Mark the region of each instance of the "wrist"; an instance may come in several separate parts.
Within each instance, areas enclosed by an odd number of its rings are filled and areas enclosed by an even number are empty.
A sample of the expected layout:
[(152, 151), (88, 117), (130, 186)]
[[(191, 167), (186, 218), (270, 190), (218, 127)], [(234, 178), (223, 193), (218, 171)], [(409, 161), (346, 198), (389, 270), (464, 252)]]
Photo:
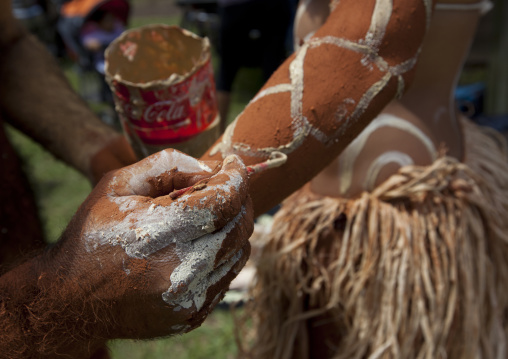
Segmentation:
[(37, 284), (38, 278), (39, 257), (34, 257), (0, 276), (0, 299), (3, 305), (7, 308), (11, 306), (20, 306), (32, 300), (38, 296), (39, 289)]
[(59, 268), (48, 261), (47, 254), (42, 254), (5, 273), (0, 279), (0, 333), (12, 333), (6, 338), (0, 336), (0, 348), (8, 353), (7, 357), (18, 358), (46, 356), (51, 356), (58, 352), (74, 358), (87, 357), (106, 342), (98, 333), (91, 330), (90, 309), (85, 297), (81, 295), (79, 286), (68, 285), (70, 281), (61, 277)]
[(40, 291), (37, 285), (38, 278), (36, 269), (38, 260), (36, 257), (16, 267), (8, 272), (0, 276), (0, 333), (5, 334), (0, 336), (0, 347), (4, 355), (13, 358), (36, 357), (38, 351), (35, 344), (35, 338), (30, 321), (31, 307), (40, 295)]

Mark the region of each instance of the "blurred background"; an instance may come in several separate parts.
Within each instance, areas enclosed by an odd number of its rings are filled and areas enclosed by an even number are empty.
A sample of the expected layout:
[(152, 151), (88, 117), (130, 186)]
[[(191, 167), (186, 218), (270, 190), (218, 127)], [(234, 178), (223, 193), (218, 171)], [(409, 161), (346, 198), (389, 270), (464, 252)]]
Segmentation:
[[(212, 44), (212, 60), (217, 78), (220, 68), (221, 40), (220, 29), (223, 13), (217, 0), (50, 0), (12, 0), (15, 15), (43, 42), (58, 60), (72, 85), (103, 121), (117, 130), (122, 131), (114, 108), (110, 91), (104, 81), (102, 52), (110, 41), (123, 30), (149, 24), (179, 25), (199, 35), (209, 37)], [(456, 99), (461, 111), (478, 123), (495, 128), (506, 135), (508, 131), (508, 21), (508, 1), (496, 0), (494, 9), (483, 18), (456, 91)], [(56, 241), (77, 208), (91, 190), (89, 182), (77, 172), (56, 160), (38, 145), (9, 126), (7, 132), (21, 157), (37, 197), (46, 235), (49, 241)], [(233, 319), (228, 304), (224, 301), (200, 328), (184, 336), (144, 342), (116, 341), (111, 343), (113, 358), (231, 358), (236, 355)], [(241, 36), (244, 46), (237, 50), (243, 53), (230, 85), (226, 120), (229, 124), (241, 111), (262, 85), (267, 75), (260, 52), (267, 30), (256, 24), (265, 20), (261, 15), (259, 21), (250, 21)], [(283, 0), (288, 9), (282, 17), (284, 36), (282, 57), (292, 52), (292, 21), (285, 19), (293, 19), (297, 1)], [(231, 292), (228, 298), (234, 299), (239, 293)]]

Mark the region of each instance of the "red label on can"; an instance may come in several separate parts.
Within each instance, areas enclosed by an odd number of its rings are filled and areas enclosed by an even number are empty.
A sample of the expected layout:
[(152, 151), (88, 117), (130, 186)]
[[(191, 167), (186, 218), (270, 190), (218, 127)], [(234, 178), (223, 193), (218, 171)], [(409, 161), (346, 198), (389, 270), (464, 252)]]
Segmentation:
[(113, 81), (117, 104), (120, 108), (121, 120), (128, 122), (123, 125), (128, 132), (134, 131), (136, 136), (144, 143), (152, 145), (164, 145), (184, 141), (206, 130), (214, 121), (218, 115), (217, 105), (215, 95), (215, 85), (211, 61), (209, 60), (193, 74), (182, 81), (165, 87), (159, 86), (155, 89), (145, 89), (141, 87), (132, 87)]

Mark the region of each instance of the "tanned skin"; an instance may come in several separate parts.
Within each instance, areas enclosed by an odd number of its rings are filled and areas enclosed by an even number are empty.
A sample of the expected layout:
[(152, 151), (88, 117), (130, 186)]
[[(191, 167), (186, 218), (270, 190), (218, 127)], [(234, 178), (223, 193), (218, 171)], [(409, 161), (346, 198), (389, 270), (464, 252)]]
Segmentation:
[(34, 139), (58, 158), (74, 167), (96, 183), (106, 172), (135, 162), (136, 158), (130, 146), (124, 137), (100, 121), (68, 83), (53, 57), (35, 37), (29, 34), (13, 16), (10, 1), (1, 0), (0, 5), (0, 25), (2, 30), (0, 34), (0, 75), (2, 82), (0, 89), (0, 109), (2, 119), (19, 129)]
[[(78, 210), (56, 245), (0, 277), (0, 356), (11, 358), (39, 358), (52, 357), (88, 358), (105, 346), (107, 340), (117, 338), (145, 339), (184, 333), (200, 325), (225, 293), (231, 281), (244, 265), (250, 253), (249, 238), (253, 229), (253, 215), (247, 189), (247, 170), (238, 157), (228, 158), (224, 163), (208, 162), (209, 172), (202, 171), (197, 160), (172, 150), (166, 150), (120, 170), (110, 172), (103, 178)], [(206, 186), (202, 189), (189, 192), (173, 200), (168, 194), (175, 189), (187, 187), (201, 180)], [(194, 263), (196, 268), (190, 271), (179, 270), (188, 263)], [(183, 158), (188, 164), (177, 167)], [(216, 251), (208, 250), (215, 245)]]
[(285, 153), (287, 157), (286, 165), (252, 176), (250, 180), (251, 192), (256, 216), (265, 212), (310, 180), (334, 159), (394, 97), (399, 96), (410, 86), (414, 73), (416, 62), (432, 11), (434, 1), (415, 0), (407, 1), (379, 2), (384, 6), (388, 3), (394, 8), (386, 13), (376, 10), (376, 0), (342, 0), (331, 2), (331, 11), (326, 21), (315, 33), (309, 41), (278, 68), (257, 95), (231, 125), (203, 159), (217, 159), (229, 154), (238, 154), (248, 164), (264, 161), (275, 150)]
[[(118, 171), (111, 171), (135, 162), (134, 153), (124, 138), (101, 122), (72, 89), (48, 51), (13, 18), (10, 0), (0, 0), (0, 117), (36, 140), (57, 157), (80, 171), (98, 185), (79, 209), (56, 245), (37, 252), (27, 260), (0, 275), (0, 358), (95, 358), (108, 356), (104, 345), (111, 338), (149, 338), (186, 332), (200, 325), (224, 294), (230, 283), (248, 258), (250, 247), (247, 240), (253, 229), (252, 208), (246, 185), (247, 174), (244, 164), (234, 156), (225, 161), (203, 163), (177, 152), (165, 151)], [(189, 186), (201, 180), (205, 181), (198, 191), (190, 191), (177, 199), (167, 195), (174, 190)], [(198, 265), (198, 271), (182, 270), (187, 261)], [(221, 193), (220, 199), (211, 198), (210, 192)], [(26, 238), (27, 244), (36, 238)]]
[[(413, 75), (412, 66), (393, 67), (408, 61), (412, 65), (422, 42), (431, 8), (430, 1), (416, 0), (395, 0), (396, 16), (387, 28), (379, 48), (366, 49), (356, 42), (365, 34), (371, 19), (366, 7), (374, 8), (374, 1), (340, 0), (327, 21), (315, 36), (345, 38), (356, 50), (333, 45), (324, 57), (310, 49), (303, 68), (306, 78), (302, 106), (290, 96), (287, 85), (298, 85), (299, 72), (290, 68), (298, 53), (287, 60), (266, 84), (262, 91), (282, 83), (286, 86), (274, 97), (268, 96), (251, 103), (237, 123), (231, 142), (240, 144), (206, 156), (212, 172), (184, 171), (191, 160), (169, 151), (105, 176), (78, 211), (56, 246), (26, 262), (0, 277), (0, 353), (12, 358), (65, 356), (75, 358), (88, 358), (112, 338), (147, 338), (188, 331), (200, 324), (223, 293), (248, 256), (247, 238), (252, 230), (251, 194), (256, 215), (262, 213), (300, 187), (334, 159), (401, 89), (401, 83), (409, 84)], [(25, 33), (11, 16), (10, 1), (1, 0), (0, 21), (1, 78), (0, 107), (4, 116), (17, 127), (29, 133), (50, 150), (85, 173), (95, 173), (90, 163), (98, 148), (96, 138), (102, 137), (101, 131), (78, 120), (70, 125), (57, 122), (62, 133), (54, 133), (54, 118), (62, 118), (61, 111), (72, 121), (90, 115), (82, 102), (72, 91), (57, 68), (32, 38)], [(213, 264), (200, 293), (187, 297), (194, 276), (201, 278), (202, 267), (191, 272), (180, 272), (179, 267), (194, 258), (190, 245), (195, 239), (221, 236), (222, 243), (218, 252), (211, 252)], [(285, 166), (254, 175), (248, 182), (244, 163), (229, 154), (237, 152), (246, 164), (260, 163), (268, 158), (270, 148), (280, 148), (289, 155)], [(203, 197), (198, 190), (185, 195), (174, 204), (165, 194), (204, 179), (208, 181), (207, 186), (222, 196)], [(162, 209), (180, 214), (176, 232), (169, 217), (156, 226), (157, 234), (149, 233), (150, 223), (145, 214)], [(293, 114), (310, 123), (289, 151), (284, 145), (294, 137)], [(138, 239), (143, 243), (169, 243), (157, 252), (129, 253), (130, 248), (138, 245)], [(203, 213), (214, 214), (212, 223), (187, 222), (185, 207), (198, 221)], [(33, 106), (18, 106), (35, 100), (39, 102), (35, 118), (42, 119), (34, 126), (30, 121)], [(125, 217), (133, 220), (132, 228), (125, 230)], [(173, 284), (173, 273), (186, 276)], [(179, 238), (188, 231), (195, 233), (190, 238)], [(161, 293), (171, 295), (167, 302), (161, 300)], [(138, 181), (132, 174), (147, 174)], [(45, 81), (35, 81), (45, 71)], [(178, 246), (183, 246), (188, 252), (178, 252)], [(245, 144), (254, 151), (245, 153)], [(182, 283), (182, 287), (172, 288), (175, 283)], [(196, 302), (196, 297), (203, 297), (203, 302)], [(109, 159), (119, 158), (110, 152)], [(346, 126), (351, 114), (353, 122)], [(180, 241), (171, 242), (173, 235)], [(74, 150), (84, 146), (84, 152)]]

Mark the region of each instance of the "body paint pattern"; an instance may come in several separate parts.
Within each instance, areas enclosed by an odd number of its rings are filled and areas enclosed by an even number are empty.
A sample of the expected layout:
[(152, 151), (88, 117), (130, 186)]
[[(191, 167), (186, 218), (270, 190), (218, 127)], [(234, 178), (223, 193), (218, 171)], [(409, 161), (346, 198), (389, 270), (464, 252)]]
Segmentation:
[[(191, 197), (183, 195), (173, 201), (169, 200), (169, 195), (156, 198), (152, 201), (145, 195), (149, 192), (147, 178), (156, 178), (178, 165), (178, 171), (189, 173), (212, 171), (204, 163), (181, 153), (174, 152), (170, 155), (164, 151), (144, 160), (151, 165), (136, 173), (137, 167), (125, 169), (127, 176), (112, 179), (106, 199), (118, 207), (118, 211), (124, 216), (118, 220), (109, 220), (102, 224), (95, 218), (88, 223), (89, 230), (85, 236), (85, 244), (90, 253), (102, 246), (121, 246), (128, 256), (139, 259), (147, 259), (153, 254), (173, 245), (172, 255), (166, 260), (174, 261), (176, 256), (180, 263), (173, 271), (170, 277), (171, 285), (162, 295), (162, 299), (177, 309), (194, 307), (198, 310), (202, 309), (209, 287), (224, 277), (243, 256), (242, 250), (224, 256), (222, 263), (216, 263), (218, 254), (229, 232), (237, 226), (246, 212), (245, 207), (229, 222), (221, 229), (216, 228), (218, 208), (229, 205), (230, 198), (241, 191), (241, 187), (245, 185), (243, 175), (236, 169), (222, 169), (215, 175), (225, 179), (218, 184), (205, 186)], [(234, 158), (230, 157), (224, 160), (225, 166)], [(126, 190), (127, 195), (117, 192)]]
[[(405, 85), (403, 75), (414, 67), (420, 50), (412, 58), (408, 59), (397, 65), (390, 66), (386, 60), (378, 54), (380, 46), (383, 42), (387, 26), (394, 12), (393, 0), (377, 0), (375, 6), (368, 31), (363, 39), (355, 41), (335, 36), (313, 36), (299, 48), (289, 67), (289, 72), (290, 83), (280, 83), (268, 88), (263, 89), (251, 102), (251, 104), (273, 94), (290, 93), (291, 128), (292, 134), (291, 139), (286, 143), (275, 147), (253, 148), (250, 144), (234, 141), (235, 128), (242, 117), (242, 112), (227, 129), (221, 141), (210, 152), (211, 157), (220, 152), (224, 158), (228, 154), (235, 153), (258, 157), (265, 157), (274, 151), (278, 151), (289, 154), (299, 148), (304, 141), (310, 136), (327, 146), (332, 145), (357, 122), (358, 118), (364, 113), (372, 101), (388, 84), (393, 77), (398, 78), (398, 95), (402, 95)], [(370, 67), (374, 66), (384, 74), (380, 80), (373, 84), (369, 88), (355, 105), (352, 111), (345, 110), (345, 104), (338, 107), (335, 114), (329, 114), (334, 120), (337, 128), (334, 133), (326, 134), (319, 129), (318, 124), (313, 124), (303, 113), (302, 102), (305, 85), (304, 65), (306, 62), (308, 53), (316, 50), (324, 45), (329, 45), (348, 50), (354, 53), (363, 55), (361, 61), (363, 66)], [(422, 0), (426, 10), (427, 22), (427, 29), (432, 11), (432, 0)], [(338, 4), (332, 7), (333, 12)]]
[[(102, 245), (120, 245), (131, 258), (145, 258), (171, 244), (190, 242), (200, 237), (208, 234), (216, 230), (214, 223), (217, 219), (213, 208), (190, 206), (185, 195), (167, 205), (161, 205), (155, 204), (140, 206), (137, 196), (110, 196), (110, 200), (117, 205), (120, 211), (126, 214), (123, 220), (96, 228), (87, 234), (87, 243), (90, 249), (95, 249)], [(208, 198), (212, 198), (219, 203), (226, 202), (226, 198), (231, 187), (238, 189), (242, 182), (241, 174), (231, 175), (229, 180), (220, 186), (206, 187), (199, 192), (204, 203)]]
[(372, 191), (375, 187), (376, 181), (379, 174), (385, 165), (392, 163), (396, 163), (401, 167), (410, 165), (414, 164), (413, 159), (407, 154), (403, 152), (399, 151), (387, 151), (387, 152), (380, 154), (371, 164), (369, 168), (363, 184), (364, 190), (368, 191)]
[[(393, 128), (404, 132), (413, 137), (425, 147), (430, 157), (434, 161), (437, 157), (437, 151), (431, 139), (421, 130), (418, 127), (403, 119), (389, 114), (381, 114), (372, 121), (361, 133), (361, 134), (352, 141), (339, 157), (339, 170), (340, 184), (339, 193), (344, 196), (352, 185), (355, 164), (360, 154), (368, 143), (369, 138), (376, 131), (382, 128)], [(371, 190), (372, 186), (370, 184), (374, 183), (382, 167), (390, 162), (394, 162), (403, 165), (409, 165), (414, 163), (409, 155), (398, 152), (396, 154), (392, 152), (389, 156), (381, 154), (376, 161), (372, 163), (364, 183), (364, 190)]]
[[(232, 257), (220, 264), (216, 270), (214, 270), (215, 265), (214, 260), (221, 247), (223, 242), (227, 235), (239, 221), (241, 216), (245, 214), (245, 209), (242, 209), (242, 213), (238, 214), (236, 218), (225, 226), (222, 230), (216, 233), (206, 235), (194, 241), (183, 243), (177, 243), (176, 251), (179, 257), (182, 261), (181, 265), (176, 268), (171, 275), (171, 286), (162, 296), (165, 302), (174, 306), (176, 311), (182, 308), (188, 309), (194, 306), (199, 311), (205, 302), (207, 289), (212, 285), (216, 283), (230, 271), (233, 266), (242, 256), (242, 251), (237, 252)], [(185, 292), (181, 293), (181, 287), (186, 288)]]

